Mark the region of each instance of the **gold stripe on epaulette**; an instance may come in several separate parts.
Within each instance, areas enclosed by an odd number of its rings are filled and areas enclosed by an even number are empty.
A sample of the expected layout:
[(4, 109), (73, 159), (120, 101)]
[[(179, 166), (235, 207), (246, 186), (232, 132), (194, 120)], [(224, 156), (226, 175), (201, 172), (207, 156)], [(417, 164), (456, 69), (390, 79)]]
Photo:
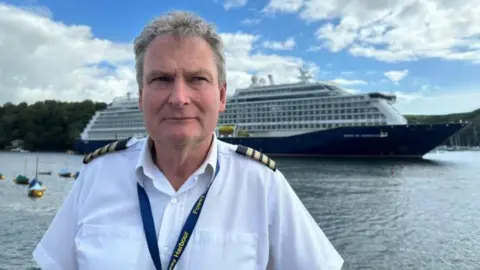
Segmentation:
[(262, 154), (262, 162), (267, 165), (268, 165), (268, 163), (269, 159), (266, 155)]
[(95, 157), (98, 156), (99, 153), (101, 149), (99, 148), (95, 150), (92, 155), (93, 156)]
[(254, 151), (254, 157), (255, 159), (260, 161), (260, 159), (261, 153), (259, 151), (255, 150)]
[(246, 156), (251, 157), (252, 157), (254, 150), (252, 148), (248, 148), (246, 154)]
[(255, 160), (263, 164), (269, 168), (274, 171), (276, 171), (276, 169), (275, 162), (272, 160), (266, 155), (252, 148), (243, 146), (239, 144), (235, 152)]
[(92, 153), (89, 153), (85, 158), (85, 162), (87, 162), (91, 159), (92, 155)]
[(105, 154), (125, 149), (129, 146), (126, 146), (131, 138), (127, 138), (125, 139), (124, 139), (107, 144), (97, 149), (93, 152), (88, 154), (84, 159), (83, 163), (86, 164), (88, 163), (97, 157), (101, 156)]
[(101, 148), (100, 152), (101, 156), (103, 154), (108, 150), (109, 146), (108, 144), (106, 145), (105, 146)]
[(114, 141), (116, 142), (111, 143), (108, 149), (108, 152), (112, 152), (116, 150), (115, 149), (118, 143), (118, 141)]
[(274, 161), (270, 159), (268, 159), (268, 166), (273, 170), (277, 169), (276, 168), (275, 161)]

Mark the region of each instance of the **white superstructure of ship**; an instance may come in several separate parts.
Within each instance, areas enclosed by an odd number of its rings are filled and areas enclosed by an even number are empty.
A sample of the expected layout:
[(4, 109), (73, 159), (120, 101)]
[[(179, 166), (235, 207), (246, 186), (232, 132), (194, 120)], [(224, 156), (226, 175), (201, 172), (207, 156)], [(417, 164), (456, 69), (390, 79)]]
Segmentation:
[[(359, 126), (404, 125), (408, 122), (393, 106), (396, 100), (396, 96), (377, 92), (363, 93), (352, 93), (331, 82), (323, 81), (313, 82), (309, 73), (305, 69), (299, 68), (299, 82), (295, 83), (275, 84), (274, 80), (272, 75), (266, 75), (267, 79), (253, 75), (251, 79), (251, 85), (246, 88), (236, 89), (233, 95), (228, 98), (226, 111), (219, 118), (219, 127), (226, 126), (234, 126), (234, 132), (228, 136), (237, 136), (240, 131), (244, 131), (251, 136), (287, 136), (312, 131), (329, 129), (338, 127)], [(142, 137), (147, 134), (144, 125), (142, 115), (138, 108), (138, 96), (129, 93), (126, 97), (118, 97), (103, 111), (96, 112), (82, 133), (80, 138), (85, 141), (98, 140), (116, 140), (133, 136)]]

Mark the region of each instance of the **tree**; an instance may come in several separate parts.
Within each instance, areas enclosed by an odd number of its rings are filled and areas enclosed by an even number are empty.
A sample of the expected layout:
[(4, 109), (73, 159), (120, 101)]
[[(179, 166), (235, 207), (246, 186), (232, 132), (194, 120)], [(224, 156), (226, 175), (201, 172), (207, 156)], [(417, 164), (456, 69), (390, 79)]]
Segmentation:
[(96, 111), (105, 109), (107, 105), (104, 103), (94, 102), (90, 100), (86, 100), (82, 102), (63, 102), (52, 100), (40, 101), (30, 105), (24, 102), (17, 105), (11, 103), (7, 103), (0, 107), (0, 149), (4, 149), (9, 147), (11, 142), (18, 139), (24, 141), (24, 149), (32, 151), (64, 151), (68, 149), (72, 149), (75, 139), (79, 137), (84, 128)]

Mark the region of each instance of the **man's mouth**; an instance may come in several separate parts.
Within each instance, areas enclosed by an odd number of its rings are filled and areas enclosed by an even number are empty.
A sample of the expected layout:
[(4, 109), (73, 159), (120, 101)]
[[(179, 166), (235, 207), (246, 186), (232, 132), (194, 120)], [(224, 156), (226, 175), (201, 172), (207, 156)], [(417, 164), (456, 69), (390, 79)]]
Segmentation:
[(193, 117), (167, 117), (169, 118), (165, 118), (165, 120), (170, 121), (184, 121), (196, 119)]

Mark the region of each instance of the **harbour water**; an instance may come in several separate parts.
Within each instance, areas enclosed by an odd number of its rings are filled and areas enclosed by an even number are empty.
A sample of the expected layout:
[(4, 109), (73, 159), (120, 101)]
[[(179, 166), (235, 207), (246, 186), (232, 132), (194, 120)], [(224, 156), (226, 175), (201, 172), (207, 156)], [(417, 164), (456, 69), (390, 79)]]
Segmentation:
[[(301, 199), (345, 260), (345, 269), (480, 269), (480, 152), (449, 152), (428, 154), (423, 161), (387, 160), (363, 160), (277, 159), (278, 167), (282, 170)], [(37, 200), (27, 198), (27, 187), (15, 185), (12, 180), (17, 174), (24, 173), (24, 162), (27, 155), (27, 175), (31, 177), (35, 172), (35, 153), (0, 153), (0, 172), (7, 176), (7, 180), (0, 180), (0, 269), (35, 269), (36, 265), (30, 256), (32, 252), (75, 180), (57, 177), (56, 173), (67, 166), (72, 172), (80, 169), (82, 156), (41, 153), (39, 169), (53, 171), (51, 176), (39, 176), (47, 188), (44, 198)]]

